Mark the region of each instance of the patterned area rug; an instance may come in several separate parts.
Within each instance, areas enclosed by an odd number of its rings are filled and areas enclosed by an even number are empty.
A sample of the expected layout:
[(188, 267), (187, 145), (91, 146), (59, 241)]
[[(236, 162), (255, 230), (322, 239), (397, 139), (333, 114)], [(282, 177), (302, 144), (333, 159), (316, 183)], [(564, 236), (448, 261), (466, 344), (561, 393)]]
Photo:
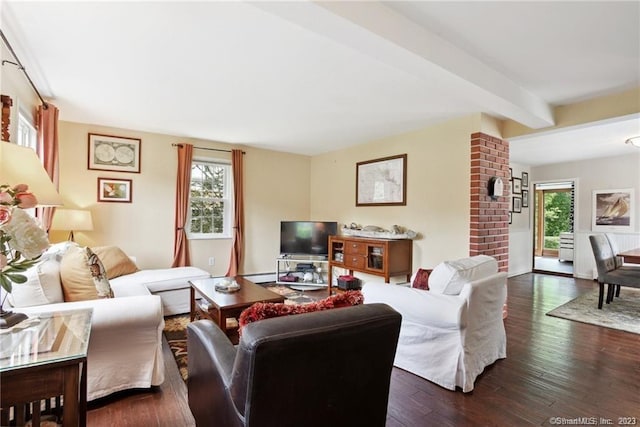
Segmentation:
[(190, 322), (190, 316), (189, 314), (166, 317), (165, 321), (164, 333), (170, 348), (173, 354), (183, 380), (186, 381), (188, 376), (187, 365), (187, 343), (186, 330), (187, 326)]
[(640, 289), (622, 287), (620, 297), (616, 297), (613, 302), (609, 304), (603, 303), (603, 307), (601, 310), (597, 308), (598, 300), (598, 291), (596, 290), (575, 299), (547, 313), (547, 315), (581, 322), (625, 331), (640, 334)]

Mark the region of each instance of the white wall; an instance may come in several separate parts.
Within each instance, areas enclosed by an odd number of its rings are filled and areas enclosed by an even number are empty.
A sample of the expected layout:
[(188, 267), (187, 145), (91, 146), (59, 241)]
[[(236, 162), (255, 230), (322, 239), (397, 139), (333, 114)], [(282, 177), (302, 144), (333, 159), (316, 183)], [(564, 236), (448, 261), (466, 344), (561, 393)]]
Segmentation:
[[(528, 207), (522, 207), (520, 213), (511, 212), (512, 222), (509, 226), (509, 262), (508, 273), (510, 277), (532, 271), (532, 251), (533, 239), (532, 234), (533, 220), (532, 216), (533, 198), (531, 191), (532, 187), (531, 170), (529, 166), (515, 163), (510, 163), (513, 178), (522, 178), (522, 172), (529, 173), (529, 182), (527, 187), (522, 189), (529, 192), (528, 197)], [(513, 187), (511, 182), (509, 182), (509, 192), (511, 193)], [(522, 194), (512, 194), (512, 199), (514, 195), (522, 198)]]

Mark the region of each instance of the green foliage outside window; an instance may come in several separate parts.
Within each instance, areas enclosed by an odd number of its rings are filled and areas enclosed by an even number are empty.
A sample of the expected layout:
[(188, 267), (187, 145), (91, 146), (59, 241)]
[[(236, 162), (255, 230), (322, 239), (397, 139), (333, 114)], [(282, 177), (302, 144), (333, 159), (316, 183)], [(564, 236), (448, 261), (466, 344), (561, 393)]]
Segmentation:
[(192, 166), (192, 171), (190, 195), (191, 199), (191, 214), (190, 231), (193, 233), (202, 233), (206, 234), (215, 233), (223, 233), (224, 229), (224, 221), (225, 175), (226, 167), (214, 164), (194, 163)]
[(559, 248), (559, 236), (561, 232), (567, 232), (571, 230), (571, 220), (570, 216), (571, 208), (571, 192), (554, 192), (544, 191), (545, 222), (545, 238), (544, 249), (555, 249)]

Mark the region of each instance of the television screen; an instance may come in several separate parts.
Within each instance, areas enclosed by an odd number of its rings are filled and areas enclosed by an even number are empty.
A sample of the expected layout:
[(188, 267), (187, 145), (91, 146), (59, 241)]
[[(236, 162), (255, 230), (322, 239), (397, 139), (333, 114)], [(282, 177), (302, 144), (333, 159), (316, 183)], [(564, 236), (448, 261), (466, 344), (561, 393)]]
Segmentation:
[(337, 234), (337, 222), (315, 221), (281, 221), (280, 249), (280, 253), (284, 255), (312, 255), (327, 256), (329, 251), (328, 248), (328, 236)]

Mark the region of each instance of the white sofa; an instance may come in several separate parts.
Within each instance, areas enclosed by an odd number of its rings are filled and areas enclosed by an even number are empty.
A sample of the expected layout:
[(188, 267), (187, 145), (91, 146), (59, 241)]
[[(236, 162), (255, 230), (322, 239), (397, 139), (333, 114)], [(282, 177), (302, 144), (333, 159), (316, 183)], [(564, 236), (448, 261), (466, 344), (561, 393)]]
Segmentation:
[(165, 309), (171, 314), (189, 311), (189, 279), (210, 277), (206, 271), (192, 267), (184, 267), (168, 269), (142, 270), (110, 279), (109, 283), (115, 298), (98, 299), (82, 301), (64, 302), (59, 273), (61, 258), (66, 249), (66, 245), (54, 245), (43, 257), (40, 263), (26, 272), (29, 279), (27, 285), (17, 284), (9, 300), (15, 305), (9, 309), (33, 315), (37, 313), (68, 310), (80, 308), (93, 308), (93, 313), (87, 365), (88, 373), (87, 378), (88, 400), (94, 400), (125, 389), (146, 388), (161, 384), (164, 380), (164, 365), (162, 353), (162, 337)]
[(433, 269), (428, 280), (430, 290), (417, 289), (412, 287), (374, 282), (365, 283), (362, 290), (365, 304), (383, 302), (402, 314), (401, 330), (394, 365), (451, 390), (460, 387), (464, 393), (473, 390), (476, 377), (482, 373), (485, 367), (506, 356), (506, 336), (503, 321), (503, 306), (506, 296), (507, 273), (499, 272), (496, 260), (490, 256), (481, 255), (474, 257), (441, 263)]

